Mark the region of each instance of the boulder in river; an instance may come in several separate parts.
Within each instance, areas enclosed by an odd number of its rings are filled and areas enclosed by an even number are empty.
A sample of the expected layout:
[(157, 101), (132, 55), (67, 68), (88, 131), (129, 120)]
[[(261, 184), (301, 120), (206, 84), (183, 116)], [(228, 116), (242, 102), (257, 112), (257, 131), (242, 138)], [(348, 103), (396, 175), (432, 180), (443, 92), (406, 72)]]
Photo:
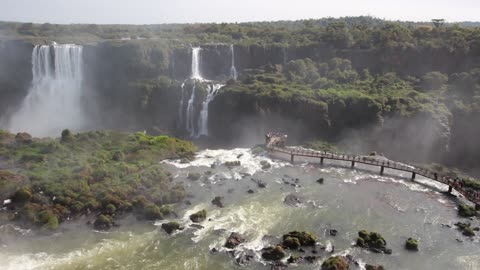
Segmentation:
[(260, 166), (261, 164), (263, 170), (266, 170), (271, 168), (271, 164), (267, 161), (266, 160), (262, 160), (260, 163)]
[(202, 210), (197, 212), (191, 215), (190, 216), (190, 220), (193, 222), (199, 223), (204, 221), (205, 220), (207, 215), (207, 211), (204, 209)]
[(196, 173), (190, 172), (192, 173), (188, 173), (187, 179), (195, 181), (200, 179), (201, 175), (200, 173)]
[(272, 246), (262, 249), (262, 258), (269, 261), (278, 261), (282, 259), (286, 256), (286, 254), (283, 248), (279, 245), (277, 246)]
[(408, 250), (414, 251), (418, 251), (418, 242), (417, 240), (412, 238), (408, 238), (405, 245), (405, 248)]
[(324, 182), (324, 178), (319, 178), (316, 182), (320, 184), (323, 184)]
[(230, 168), (235, 167), (237, 167), (241, 165), (241, 162), (239, 161), (228, 161), (224, 163), (225, 166)]
[(244, 238), (241, 234), (234, 232), (232, 232), (228, 238), (225, 244), (225, 247), (233, 249), (234, 248), (235, 248), (242, 243), (246, 241), (245, 240)]
[(462, 204), (461, 203), (458, 207), (458, 215), (462, 217), (471, 217), (476, 216), (477, 213), (474, 207)]
[(224, 197), (222, 196), (217, 196), (212, 200), (212, 204), (218, 207), (223, 208), (224, 206)]
[(163, 223), (161, 227), (162, 227), (163, 231), (164, 230), (169, 234), (171, 234), (176, 231), (182, 229), (179, 223), (172, 221), (174, 222)]
[(316, 245), (317, 237), (311, 233), (307, 232), (292, 231), (287, 234), (283, 235), (283, 245), (290, 248), (290, 247), (294, 247), (294, 249), (295, 249), (301, 246), (312, 246)]
[(295, 195), (291, 194), (290, 194), (285, 197), (284, 202), (285, 204), (293, 207), (297, 207), (301, 206), (304, 202), (305, 201), (301, 198)]
[(330, 229), (329, 231), (329, 235), (332, 236), (336, 236), (338, 232), (336, 229)]
[(340, 256), (334, 256), (327, 259), (327, 260), (323, 262), (321, 266), (321, 270), (348, 270), (349, 268), (349, 266), (344, 257)]
[(358, 232), (359, 237), (357, 238), (356, 245), (360, 247), (365, 248), (371, 251), (376, 253), (380, 253), (382, 252), (386, 254), (391, 254), (391, 250), (386, 248), (386, 242), (384, 238), (378, 233), (374, 232), (370, 232), (370, 233), (365, 230), (362, 230)]

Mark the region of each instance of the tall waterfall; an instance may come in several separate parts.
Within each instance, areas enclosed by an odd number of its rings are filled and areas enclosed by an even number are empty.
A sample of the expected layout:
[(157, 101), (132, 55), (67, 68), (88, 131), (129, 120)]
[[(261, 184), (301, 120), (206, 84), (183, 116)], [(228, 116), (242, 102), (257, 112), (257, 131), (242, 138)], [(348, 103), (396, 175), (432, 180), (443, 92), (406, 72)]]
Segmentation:
[(235, 67), (235, 59), (234, 48), (233, 44), (231, 45), (230, 45), (231, 63), (230, 73), (230, 77), (235, 80), (237, 79), (237, 71)]
[[(186, 130), (189, 132), (191, 137), (196, 136), (195, 126), (194, 122), (195, 114), (194, 108), (195, 96), (196, 85), (197, 81), (204, 81), (200, 74), (200, 53), (201, 47), (193, 47), (192, 50), (191, 73), (191, 77), (189, 78), (193, 80), (193, 85), (191, 95), (189, 99), (187, 104), (186, 115)], [(183, 100), (182, 103), (183, 106)]]
[(15, 132), (26, 131), (36, 136), (59, 136), (61, 131), (66, 128), (75, 129), (80, 128), (84, 125), (85, 121), (81, 106), (83, 73), (82, 70), (82, 46), (66, 44), (61, 45), (54, 43), (51, 45), (38, 45), (34, 47), (32, 54), (32, 69), (33, 77), (31, 87), (19, 110), (10, 118), (8, 126), (10, 130)]
[(202, 135), (207, 136), (209, 135), (208, 130), (208, 112), (209, 104), (214, 98), (218, 91), (224, 85), (220, 84), (210, 84), (208, 87), (208, 93), (206, 99), (202, 104), (202, 109), (200, 113), (199, 123), (199, 127), (200, 129), (197, 135), (197, 136), (201, 136)]

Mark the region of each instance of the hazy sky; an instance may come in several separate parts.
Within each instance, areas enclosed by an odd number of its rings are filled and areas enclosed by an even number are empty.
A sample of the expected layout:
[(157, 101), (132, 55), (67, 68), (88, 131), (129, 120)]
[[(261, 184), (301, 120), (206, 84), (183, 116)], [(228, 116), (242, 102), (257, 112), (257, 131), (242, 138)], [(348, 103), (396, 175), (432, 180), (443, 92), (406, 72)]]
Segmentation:
[(443, 18), (449, 21), (480, 21), (480, 0), (398, 0), (392, 1), (386, 0), (269, 0), (126, 0), (0, 0), (0, 21), (15, 21), (45, 23), (92, 23), (105, 24), (109, 23), (140, 24), (202, 22), (232, 22), (305, 19), (314, 18), (368, 15), (393, 20), (428, 21), (433, 18)]

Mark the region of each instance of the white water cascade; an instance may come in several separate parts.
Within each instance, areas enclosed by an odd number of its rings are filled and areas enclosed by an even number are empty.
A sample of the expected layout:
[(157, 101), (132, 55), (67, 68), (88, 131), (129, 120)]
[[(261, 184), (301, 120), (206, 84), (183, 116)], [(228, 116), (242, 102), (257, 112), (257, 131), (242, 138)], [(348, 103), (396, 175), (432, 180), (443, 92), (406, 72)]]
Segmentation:
[[(214, 83), (202, 77), (200, 67), (200, 57), (201, 47), (193, 47), (192, 50), (191, 73), (190, 79), (192, 82), (192, 89), (184, 114), (183, 109), (184, 111), (185, 87), (188, 85), (186, 81), (182, 83), (182, 92), (179, 111), (179, 125), (181, 128), (183, 125), (191, 137), (197, 138), (201, 136), (209, 136), (208, 127), (208, 116), (209, 104), (214, 99), (220, 88), (225, 85)], [(202, 103), (202, 107), (198, 116), (198, 122), (195, 121), (196, 117), (195, 112), (196, 114), (195, 106), (197, 95), (197, 83), (208, 83), (207, 88), (207, 95), (205, 99)], [(234, 65), (233, 50), (233, 46), (231, 47), (232, 57), (232, 69), (231, 67), (232, 76), (236, 77), (236, 71)]]
[(237, 71), (235, 65), (235, 59), (234, 48), (233, 44), (231, 45), (230, 46), (231, 60), (230, 77), (235, 80), (237, 80)]
[(9, 120), (8, 126), (11, 131), (18, 132), (26, 131), (36, 136), (59, 136), (61, 131), (66, 128), (73, 129), (81, 128), (85, 122), (84, 115), (81, 106), (83, 73), (82, 70), (82, 46), (67, 44), (58, 44), (54, 43), (51, 45), (38, 45), (34, 47), (32, 54), (32, 72), (33, 74), (32, 85), (20, 108)]
[(197, 135), (197, 137), (204, 135), (204, 136), (208, 136), (208, 112), (209, 104), (214, 98), (220, 88), (224, 86), (225, 85), (219, 84), (210, 84), (208, 87), (208, 93), (206, 99), (203, 103), (202, 105), (202, 109), (200, 113), (199, 124), (199, 131)]

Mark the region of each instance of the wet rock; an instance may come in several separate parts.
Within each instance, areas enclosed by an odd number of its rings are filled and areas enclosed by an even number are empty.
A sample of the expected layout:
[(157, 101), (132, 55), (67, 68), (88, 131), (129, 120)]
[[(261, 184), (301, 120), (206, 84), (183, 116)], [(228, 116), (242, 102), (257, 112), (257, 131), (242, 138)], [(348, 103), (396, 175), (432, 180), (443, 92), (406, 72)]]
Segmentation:
[(211, 201), (213, 205), (217, 206), (218, 207), (223, 208), (224, 206), (224, 197), (222, 196), (218, 196), (216, 197)]
[(289, 236), (285, 238), (282, 244), (285, 247), (289, 249), (295, 250), (299, 248), (301, 245), (299, 239), (294, 237), (289, 237)]
[(294, 207), (298, 207), (302, 205), (304, 202), (304, 200), (303, 199), (292, 194), (290, 194), (285, 197), (284, 202), (286, 205)]
[(227, 193), (233, 193), (235, 190), (232, 188), (231, 188), (227, 190)]
[(210, 253), (214, 254), (219, 252), (217, 248), (216, 249), (215, 247), (211, 249), (210, 252)]
[(414, 251), (418, 251), (418, 242), (417, 240), (412, 238), (408, 238), (406, 242), (405, 247), (407, 250)]
[(216, 168), (216, 164), (214, 163), (213, 162), (210, 166), (211, 169), (215, 169)]
[(286, 256), (286, 254), (284, 250), (281, 246), (272, 246), (262, 249), (262, 258), (269, 261), (276, 261), (280, 260)]
[(190, 227), (194, 228), (199, 229), (199, 230), (204, 228), (205, 227), (199, 224), (191, 224)]
[(247, 265), (254, 260), (255, 256), (255, 253), (252, 251), (250, 250), (245, 253), (241, 254), (236, 258), (236, 262), (241, 265)]
[(317, 256), (306, 256), (305, 255), (304, 260), (310, 263), (314, 263), (320, 258)]
[(202, 222), (206, 219), (207, 213), (205, 209), (202, 210), (197, 212), (193, 214), (189, 217), (192, 222), (194, 222), (198, 223)]
[(329, 231), (329, 235), (332, 236), (336, 236), (338, 232), (336, 229), (330, 229)]
[(250, 189), (246, 192), (250, 194), (256, 193), (253, 191), (255, 190)]
[(290, 241), (290, 243), (297, 243), (296, 240), (300, 246), (312, 246), (316, 245), (317, 237), (311, 233), (307, 232), (292, 231), (287, 234), (283, 235), (283, 244), (285, 245), (286, 241), (290, 239), (296, 239), (295, 242)]
[(171, 234), (176, 231), (182, 229), (179, 223), (175, 222), (170, 222), (166, 223), (163, 223), (161, 226), (163, 230), (169, 234)]
[(186, 205), (192, 205), (191, 201), (187, 200), (185, 202)]
[(240, 234), (235, 232), (232, 232), (228, 238), (225, 244), (225, 247), (232, 249), (236, 248), (239, 245), (245, 241), (244, 237)]
[(244, 154), (239, 154), (238, 156), (237, 154), (237, 159), (240, 159), (243, 155)]
[(327, 260), (322, 263), (321, 270), (347, 270), (349, 269), (349, 265), (348, 264), (342, 256), (334, 256), (327, 259)]
[(305, 250), (303, 248), (299, 248), (298, 251), (302, 253), (305, 253)]
[(290, 264), (292, 264), (299, 263), (302, 259), (302, 257), (294, 255), (292, 255), (288, 258), (287, 262)]
[(359, 237), (357, 238), (356, 245), (360, 247), (365, 248), (371, 251), (376, 253), (380, 253), (382, 252), (386, 254), (391, 254), (391, 250), (387, 249), (386, 246), (386, 242), (384, 238), (378, 233), (374, 232), (368, 233), (367, 231), (363, 230), (358, 232)]
[(260, 163), (260, 165), (263, 167), (260, 167), (264, 170), (267, 170), (271, 168), (271, 164), (267, 161), (266, 160), (262, 160)]
[(319, 178), (316, 182), (320, 184), (323, 184), (324, 182), (324, 178)]
[(458, 222), (454, 224), (454, 225), (458, 227), (458, 228), (462, 233), (463, 235), (468, 236), (475, 236), (474, 228), (473, 230), (471, 227), (471, 223), (467, 222), (463, 223), (462, 222)]

